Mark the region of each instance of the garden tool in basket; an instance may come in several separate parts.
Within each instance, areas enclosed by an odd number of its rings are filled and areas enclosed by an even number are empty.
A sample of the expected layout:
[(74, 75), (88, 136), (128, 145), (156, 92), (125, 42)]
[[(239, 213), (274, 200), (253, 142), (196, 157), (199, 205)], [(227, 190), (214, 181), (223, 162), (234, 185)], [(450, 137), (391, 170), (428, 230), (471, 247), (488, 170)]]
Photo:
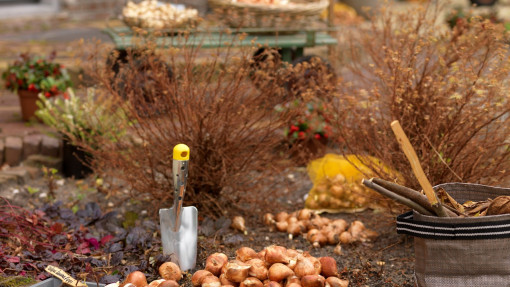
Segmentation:
[(172, 168), (174, 189), (174, 201), (173, 206), (169, 209), (159, 209), (160, 220), (161, 236), (163, 248), (163, 254), (170, 255), (171, 261), (177, 264), (184, 271), (194, 268), (196, 263), (197, 247), (197, 240), (198, 212), (195, 206), (182, 207), (183, 199), (185, 192), (188, 174), (189, 152), (189, 147), (183, 144), (177, 144), (173, 150), (173, 164)]

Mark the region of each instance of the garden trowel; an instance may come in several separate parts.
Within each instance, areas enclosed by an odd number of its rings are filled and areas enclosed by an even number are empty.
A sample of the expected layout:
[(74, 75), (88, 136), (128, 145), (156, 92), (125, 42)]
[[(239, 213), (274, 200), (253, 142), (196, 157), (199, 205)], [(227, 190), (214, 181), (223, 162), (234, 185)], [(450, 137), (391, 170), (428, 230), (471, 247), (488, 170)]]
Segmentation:
[(177, 144), (173, 150), (173, 164), (172, 168), (174, 189), (174, 201), (173, 206), (169, 209), (159, 209), (162, 242), (164, 255), (170, 255), (170, 260), (178, 265), (184, 271), (194, 268), (196, 263), (197, 245), (197, 238), (198, 212), (195, 206), (182, 207), (183, 199), (185, 192), (188, 174), (189, 153), (190, 153), (189, 147), (183, 144)]

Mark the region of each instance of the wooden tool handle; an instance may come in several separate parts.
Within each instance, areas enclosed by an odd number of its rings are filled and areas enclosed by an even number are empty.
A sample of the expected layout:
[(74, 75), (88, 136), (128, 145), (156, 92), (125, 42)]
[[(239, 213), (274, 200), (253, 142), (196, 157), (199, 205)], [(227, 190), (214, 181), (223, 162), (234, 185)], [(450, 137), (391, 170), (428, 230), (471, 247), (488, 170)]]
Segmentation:
[(425, 193), (425, 194), (431, 205), (436, 206), (438, 205), (438, 200), (432, 187), (424, 172), (420, 163), (417, 155), (408, 138), (402, 128), (399, 122), (396, 120), (391, 123), (391, 127), (397, 139), (400, 144), (402, 149), (411, 165), (413, 172), (418, 180), (420, 185)]

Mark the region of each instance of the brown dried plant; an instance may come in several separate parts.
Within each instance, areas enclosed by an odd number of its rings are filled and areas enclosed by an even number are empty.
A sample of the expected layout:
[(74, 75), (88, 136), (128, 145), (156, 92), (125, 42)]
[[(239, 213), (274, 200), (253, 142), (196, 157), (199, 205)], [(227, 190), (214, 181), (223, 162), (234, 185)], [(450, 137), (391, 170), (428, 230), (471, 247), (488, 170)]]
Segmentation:
[[(400, 148), (390, 127), (392, 121), (399, 120), (417, 153), (425, 172), (432, 184), (448, 182), (464, 182), (503, 185), (510, 174), (510, 158), (509, 137), (510, 133), (509, 68), (508, 46), (503, 27), (486, 20), (476, 18), (460, 23), (452, 31), (437, 20), (440, 10), (437, 5), (429, 4), (413, 11), (408, 11), (404, 14), (395, 12), (390, 8), (382, 10), (377, 19), (373, 19), (369, 28), (359, 28), (351, 38), (349, 74), (342, 86), (342, 94), (337, 111), (336, 126), (339, 130), (338, 140), (346, 153), (375, 156), (399, 172), (409, 187), (420, 188), (408, 162)], [(395, 174), (391, 175), (379, 165), (360, 158), (381, 177), (396, 179)]]
[[(277, 113), (274, 109), (275, 104), (281, 102), (286, 92), (284, 82), (288, 70), (283, 66), (275, 67), (272, 61), (261, 64), (266, 66), (262, 71), (280, 71), (269, 75), (259, 75), (254, 79), (252, 54), (255, 49), (234, 49), (235, 42), (231, 47), (212, 50), (203, 50), (186, 45), (182, 48), (157, 49), (150, 42), (139, 46), (137, 50), (127, 51), (125, 63), (110, 61), (110, 65), (105, 65), (103, 45), (96, 46), (88, 59), (87, 73), (97, 82), (96, 93), (116, 98), (120, 104), (114, 108), (120, 108), (131, 124), (128, 136), (100, 140), (101, 149), (84, 146), (93, 156), (95, 171), (121, 180), (130, 186), (135, 197), (149, 195), (155, 205), (154, 211), (171, 205), (173, 196), (172, 177), (172, 148), (179, 143), (188, 144), (191, 152), (188, 186), (184, 205), (197, 205), (204, 214), (218, 216), (231, 208), (241, 207), (244, 203), (276, 197), (263, 195), (257, 185), (257, 179), (278, 171), (276, 164), (281, 153), (275, 152), (281, 141), (281, 130), (289, 123), (290, 113)], [(113, 62), (116, 66), (117, 74), (111, 68)], [(264, 82), (254, 86), (253, 82)]]

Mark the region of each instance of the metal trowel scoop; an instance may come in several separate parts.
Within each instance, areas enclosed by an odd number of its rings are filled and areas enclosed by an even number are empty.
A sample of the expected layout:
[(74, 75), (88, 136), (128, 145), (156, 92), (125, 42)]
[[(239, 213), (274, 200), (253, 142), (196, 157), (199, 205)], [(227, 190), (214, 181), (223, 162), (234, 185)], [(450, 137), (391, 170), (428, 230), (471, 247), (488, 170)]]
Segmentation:
[(162, 239), (163, 251), (164, 255), (170, 255), (171, 261), (177, 264), (184, 271), (194, 268), (196, 263), (197, 247), (197, 240), (198, 212), (195, 206), (182, 207), (183, 199), (185, 192), (188, 174), (189, 151), (189, 147), (183, 144), (179, 144), (174, 147), (173, 154), (173, 164), (172, 168), (174, 188), (174, 201), (173, 206), (169, 209), (159, 209), (161, 234)]

